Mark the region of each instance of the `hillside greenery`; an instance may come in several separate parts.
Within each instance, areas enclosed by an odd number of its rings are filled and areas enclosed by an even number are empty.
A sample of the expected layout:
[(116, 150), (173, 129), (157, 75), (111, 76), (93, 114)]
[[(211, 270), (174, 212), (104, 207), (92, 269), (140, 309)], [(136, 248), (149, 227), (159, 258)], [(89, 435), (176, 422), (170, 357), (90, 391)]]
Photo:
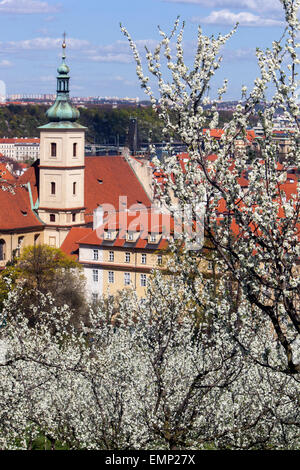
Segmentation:
[[(124, 107), (116, 109), (96, 107), (80, 108), (80, 123), (88, 128), (87, 133), (87, 143), (95, 144), (117, 145), (118, 139), (120, 145), (125, 145), (129, 126), (130, 118), (137, 118), (138, 121), (140, 142), (148, 142), (150, 137), (153, 142), (160, 142), (163, 140), (162, 133), (162, 124), (159, 120), (157, 115), (151, 107)], [(48, 106), (40, 105), (10, 105), (5, 107), (0, 107), (0, 137), (39, 137), (38, 127), (48, 122), (45, 113)], [(232, 116), (231, 111), (220, 111), (220, 126), (229, 121)], [(210, 118), (209, 111), (207, 113), (208, 121)]]

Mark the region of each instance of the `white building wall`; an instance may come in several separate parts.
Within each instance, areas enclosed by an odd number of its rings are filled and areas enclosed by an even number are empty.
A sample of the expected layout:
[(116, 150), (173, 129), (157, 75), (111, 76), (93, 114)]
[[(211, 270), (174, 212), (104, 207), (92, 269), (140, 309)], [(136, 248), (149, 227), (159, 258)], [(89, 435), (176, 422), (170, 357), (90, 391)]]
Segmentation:
[[(85, 267), (84, 270), (84, 274), (86, 278), (86, 283), (88, 299), (91, 301), (93, 300), (93, 294), (97, 294), (98, 298), (102, 297), (103, 295), (103, 271), (101, 268), (93, 267)], [(97, 269), (98, 271), (98, 282), (94, 282), (93, 275), (93, 271)]]
[[(84, 272), (86, 279), (86, 284), (88, 296), (91, 301), (93, 298), (93, 294), (97, 294), (99, 299), (103, 294), (103, 271), (100, 266), (98, 268), (97, 264), (103, 262), (104, 257), (103, 254), (103, 250), (94, 246), (88, 247), (80, 247), (79, 252), (79, 262), (84, 264), (85, 262), (94, 263), (89, 266), (84, 266)], [(98, 282), (95, 282), (93, 278), (93, 270), (98, 270)], [(94, 260), (94, 250), (98, 248), (98, 260)]]

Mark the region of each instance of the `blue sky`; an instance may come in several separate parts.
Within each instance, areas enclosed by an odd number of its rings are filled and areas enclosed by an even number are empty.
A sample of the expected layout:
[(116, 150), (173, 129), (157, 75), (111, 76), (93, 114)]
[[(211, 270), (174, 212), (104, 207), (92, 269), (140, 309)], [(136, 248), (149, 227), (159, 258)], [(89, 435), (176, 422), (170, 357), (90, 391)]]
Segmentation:
[(135, 73), (135, 67), (129, 47), (119, 28), (121, 21), (141, 47), (146, 43), (152, 48), (158, 38), (157, 24), (169, 32), (178, 14), (186, 22), (185, 39), (187, 61), (191, 60), (197, 34), (197, 25), (201, 24), (206, 34), (227, 33), (238, 20), (240, 24), (238, 31), (226, 46), (222, 68), (214, 82), (215, 89), (221, 84), (224, 77), (228, 78), (230, 83), (226, 99), (239, 99), (241, 86), (245, 84), (250, 86), (257, 73), (255, 58), (255, 47), (269, 47), (274, 39), (279, 39), (283, 30), (283, 11), (279, 0), (0, 0), (1, 31), (0, 36), (0, 79), (6, 83), (7, 93), (54, 93), (56, 85), (56, 71), (59, 61), (62, 32), (66, 31), (68, 39), (67, 59), (71, 70), (71, 95), (76, 96), (114, 96), (145, 97), (139, 86)]

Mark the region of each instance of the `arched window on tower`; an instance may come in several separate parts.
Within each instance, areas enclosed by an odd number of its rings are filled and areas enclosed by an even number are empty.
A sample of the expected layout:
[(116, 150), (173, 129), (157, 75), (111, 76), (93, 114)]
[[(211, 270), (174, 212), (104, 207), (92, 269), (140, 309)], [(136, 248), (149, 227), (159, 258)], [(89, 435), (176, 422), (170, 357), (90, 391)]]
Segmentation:
[(51, 182), (51, 195), (55, 195), (56, 193), (56, 184), (55, 182)]
[(6, 259), (6, 243), (2, 238), (0, 241), (0, 261), (5, 261)]
[(73, 194), (75, 197), (76, 193), (76, 186), (77, 186), (76, 182), (73, 182)]

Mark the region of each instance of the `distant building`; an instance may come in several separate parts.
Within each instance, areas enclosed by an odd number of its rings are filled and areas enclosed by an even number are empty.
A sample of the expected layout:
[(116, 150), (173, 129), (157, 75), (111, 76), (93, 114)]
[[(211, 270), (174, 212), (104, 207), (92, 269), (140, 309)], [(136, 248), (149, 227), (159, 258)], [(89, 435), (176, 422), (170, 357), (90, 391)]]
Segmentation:
[(114, 295), (125, 288), (132, 288), (142, 297), (145, 293), (152, 269), (163, 269), (163, 251), (169, 246), (165, 233), (173, 231), (172, 218), (167, 214), (158, 214), (154, 211), (147, 211), (139, 217), (143, 222), (134, 227), (135, 216), (127, 213), (118, 213), (113, 223), (109, 223), (109, 216), (103, 224), (104, 215), (100, 207), (94, 211), (93, 228), (72, 228), (62, 246), (62, 250), (72, 256), (82, 264), (87, 282), (87, 289), (90, 299), (95, 300), (106, 294)]
[(19, 161), (32, 160), (36, 160), (39, 158), (40, 150), (40, 139), (36, 138), (2, 138), (0, 141), (0, 153), (9, 158)]

